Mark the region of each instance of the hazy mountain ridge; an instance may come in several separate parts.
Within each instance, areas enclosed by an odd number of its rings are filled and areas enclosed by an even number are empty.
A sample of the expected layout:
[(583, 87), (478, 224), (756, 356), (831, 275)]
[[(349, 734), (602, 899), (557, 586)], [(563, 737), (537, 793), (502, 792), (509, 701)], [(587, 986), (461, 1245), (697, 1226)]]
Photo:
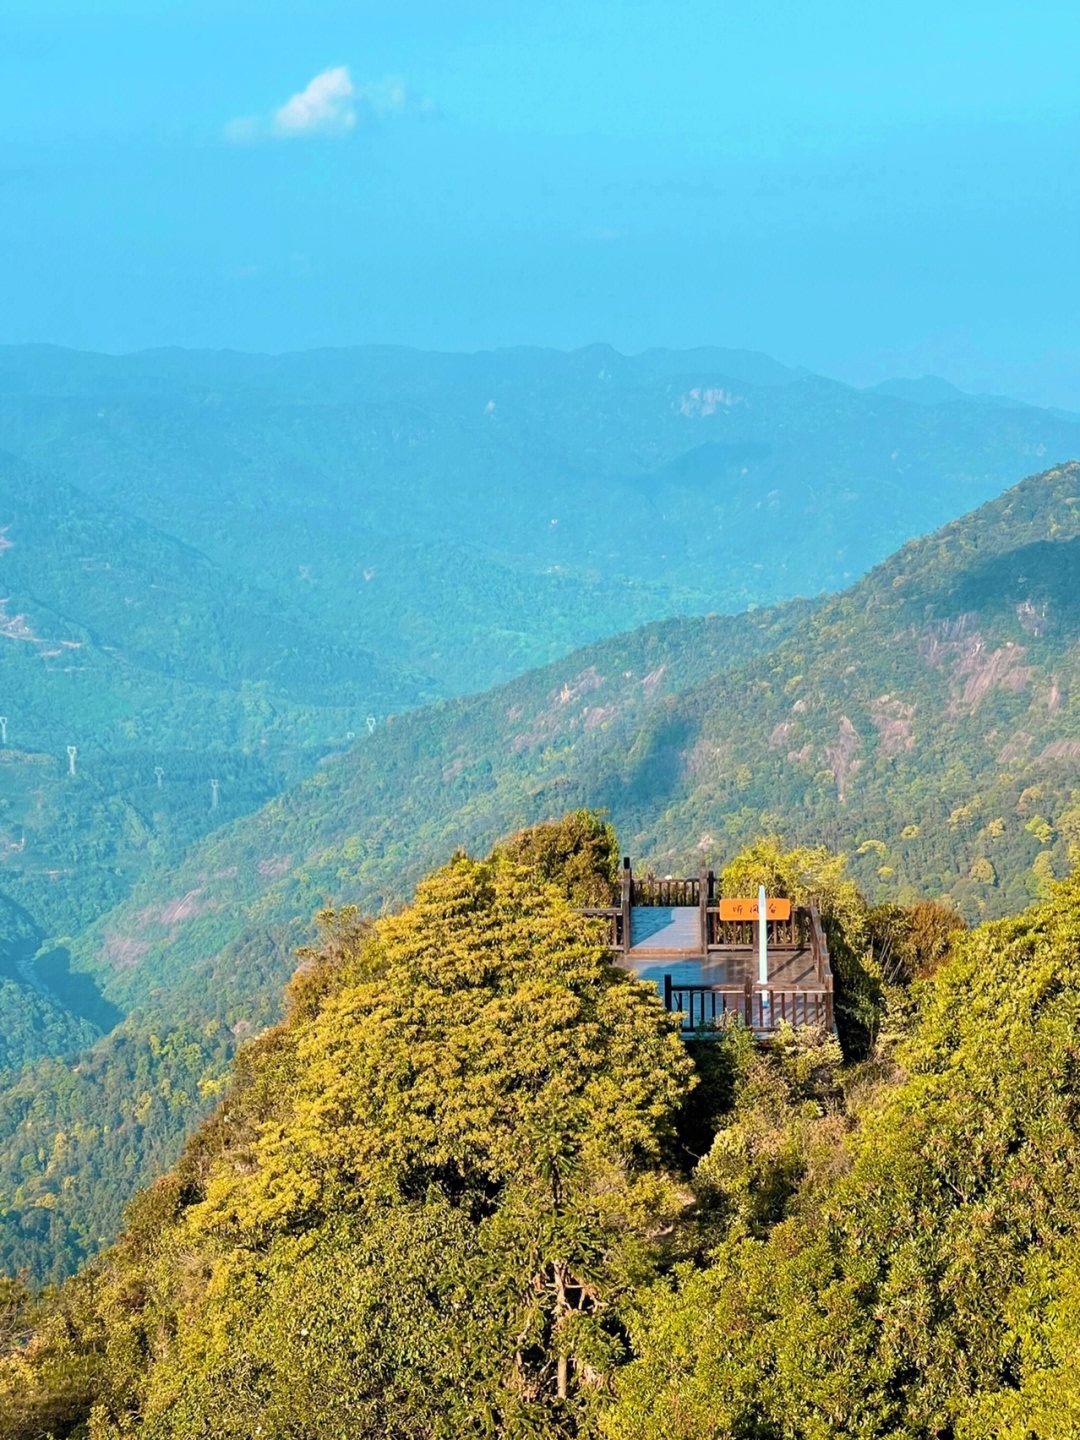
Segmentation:
[[(1080, 451), (1080, 427), (1040, 411), (962, 398), (947, 407), (864, 393), (744, 351), (654, 351), (631, 358), (597, 345), (573, 353), (520, 349), (455, 357), (385, 347), (279, 356), (173, 351), (103, 357), (38, 346), (0, 349), (0, 444), (20, 457), (0, 462), (1, 699), (9, 724), (0, 825), (0, 880), (50, 939), (83, 929), (89, 914), (110, 909), (134, 880), (172, 858), (218, 822), (246, 813), (392, 713), (448, 693), (470, 693), (568, 653), (585, 641), (671, 614), (728, 610), (841, 585), (909, 534), (939, 522), (1032, 468), (1037, 454)], [(66, 745), (79, 747), (78, 783), (67, 774)], [(220, 779), (219, 812), (210, 810), (210, 779)]]
[[(159, 765), (182, 782), (190, 815), (206, 802), (210, 777), (224, 775), (225, 816), (238, 815), (388, 714), (447, 693), (471, 692), (656, 616), (725, 610), (842, 584), (910, 533), (930, 527), (1031, 468), (1033, 455), (1080, 451), (1080, 428), (1038, 411), (965, 400), (939, 408), (861, 392), (741, 351), (650, 352), (631, 358), (597, 345), (571, 354), (522, 349), (459, 357), (385, 348), (278, 356), (162, 351), (112, 358), (34, 346), (0, 350), (0, 443), (22, 456), (0, 467), (0, 524), (9, 535), (0, 570), (9, 633), (0, 655), (10, 746), (25, 756), (53, 755), (43, 770), (13, 774), (12, 804), (0, 816), (0, 844), (27, 847), (18, 864), (40, 874), (88, 864), (91, 848), (125, 876), (146, 866), (104, 814), (109, 805), (134, 814), (148, 845), (165, 838), (153, 778)], [(95, 841), (45, 824), (64, 804), (65, 746), (80, 746), (83, 779), (97, 787)], [(28, 806), (39, 774), (47, 779), (44, 808)], [(264, 778), (254, 790), (235, 778), (255, 768)], [(195, 835), (176, 812), (171, 833)]]
[[(843, 827), (857, 844), (876, 842), (853, 862), (868, 888), (911, 885), (910, 857), (881, 875), (879, 822), (899, 831), (912, 822), (891, 808), (928, 804), (927, 782), (967, 803), (986, 787), (996, 796), (1035, 769), (1063, 805), (1074, 741), (1080, 751), (1080, 696), (1076, 688), (1080, 607), (1075, 600), (1080, 550), (1080, 468), (1073, 464), (1026, 481), (996, 502), (905, 548), (843, 595), (727, 620), (677, 621), (595, 646), (483, 696), (403, 716), (253, 819), (206, 841), (166, 883), (171, 894), (199, 891), (205, 914), (230, 917), (253, 885), (261, 918), (278, 904), (297, 905), (297, 886), (358, 885), (376, 905), (404, 898), (428, 842), (445, 823), (444, 851), (589, 798), (608, 805), (628, 844), (668, 868), (741, 839), (768, 819), (805, 839), (815, 826)], [(1025, 865), (1012, 898), (967, 884), (972, 838), (956, 821), (938, 837), (946, 847), (931, 883), (973, 913), (1000, 913), (1025, 895)], [(182, 928), (158, 939), (130, 919), (146, 912), (151, 884), (104, 924), (162, 955), (174, 944), (187, 951)], [(136, 969), (110, 978), (106, 962), (83, 946), (80, 963), (99, 966), (117, 993), (144, 994)], [(360, 850), (348, 860), (339, 850), (352, 836)], [(227, 846), (236, 867), (221, 867), (215, 858)], [(1062, 861), (1064, 838), (1058, 836), (1052, 860)]]
[[(996, 407), (964, 397), (944, 409), (861, 391), (736, 352), (654, 352), (630, 358), (600, 346), (573, 353), (516, 350), (469, 356), (430, 355), (387, 348), (278, 357), (150, 352), (140, 356), (96, 357), (33, 349), (0, 353), (0, 446), (197, 548), (245, 590), (254, 585), (280, 608), (406, 672), (430, 677), (442, 693), (474, 691), (594, 638), (673, 612), (731, 609), (840, 586), (911, 535), (931, 528), (1033, 470), (1039, 455), (1080, 451), (1080, 426), (1029, 408)], [(797, 547), (771, 543), (777, 524), (802, 534)]]
[[(230, 692), (255, 677), (283, 700), (311, 704), (312, 694), (331, 710), (345, 709), (358, 692), (381, 707), (414, 703), (423, 696), (422, 684), (359, 650), (326, 651), (325, 637), (289, 609), (275, 610), (275, 596), (225, 572), (200, 551), (100, 498), (92, 500), (70, 485), (34, 471), (13, 458), (0, 454), (0, 511), (5, 544), (0, 556), (0, 590), (12, 624), (16, 604), (25, 617), (17, 638), (36, 649), (47, 673), (78, 674), (90, 665), (122, 667), (156, 686), (176, 681), (218, 692), (215, 703), (228, 705)], [(87, 715), (126, 685), (94, 676), (99, 688), (64, 706), (64, 735), (84, 745), (93, 737), (86, 731)], [(34, 715), (19, 718), (38, 746), (60, 739), (49, 730), (49, 682), (36, 694)], [(122, 748), (127, 737), (113, 715), (105, 717), (104, 749)], [(179, 696), (169, 706), (179, 732), (193, 720)], [(145, 697), (123, 698), (123, 712), (137, 716)], [(141, 721), (144, 738), (173, 738), (151, 724)], [(333, 700), (321, 694), (330, 683), (337, 690)], [(291, 673), (284, 673), (283, 656), (291, 657)]]

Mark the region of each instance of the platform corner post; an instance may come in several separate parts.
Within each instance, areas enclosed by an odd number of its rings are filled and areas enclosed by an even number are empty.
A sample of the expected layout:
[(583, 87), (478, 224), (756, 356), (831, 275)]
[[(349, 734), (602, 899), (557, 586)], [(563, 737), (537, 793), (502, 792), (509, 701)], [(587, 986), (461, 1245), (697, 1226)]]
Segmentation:
[(702, 953), (707, 956), (710, 938), (708, 931), (708, 907), (711, 899), (710, 890), (710, 879), (703, 861), (699, 873), (699, 923)]
[(632, 875), (629, 856), (625, 856), (623, 864), (621, 898), (622, 936), (624, 954), (628, 954), (631, 947), (631, 917)]

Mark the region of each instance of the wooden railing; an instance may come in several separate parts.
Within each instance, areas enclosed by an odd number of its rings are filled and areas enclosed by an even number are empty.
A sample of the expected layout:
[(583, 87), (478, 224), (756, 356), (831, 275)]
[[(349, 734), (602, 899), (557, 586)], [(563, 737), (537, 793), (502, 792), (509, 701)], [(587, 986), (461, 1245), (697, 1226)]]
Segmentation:
[(631, 876), (631, 903), (635, 906), (680, 907), (698, 907), (702, 888), (699, 878), (687, 878), (660, 877), (650, 874), (643, 877)]
[(714, 1026), (738, 1019), (746, 1023), (749, 1012), (749, 998), (748, 987), (743, 985), (713, 986), (675, 983), (670, 975), (664, 975), (664, 1004), (668, 1011), (682, 1016), (682, 1030), (691, 1030)]
[[(706, 909), (707, 941), (709, 948), (757, 948), (757, 920), (721, 920), (719, 906), (711, 906)], [(803, 907), (793, 908), (788, 920), (766, 920), (767, 941), (770, 947), (798, 949), (805, 943), (810, 924), (810, 911)]]
[(831, 991), (833, 981), (827, 946), (821, 922), (820, 914), (817, 904), (812, 904), (807, 911), (809, 927), (809, 939), (817, 977), (820, 983)]
[(622, 909), (618, 907), (588, 907), (576, 912), (586, 917), (605, 921), (605, 942), (612, 950), (624, 950), (624, 926)]
[(663, 997), (666, 1010), (682, 1017), (681, 1028), (685, 1031), (707, 1028), (738, 1021), (762, 1037), (774, 1034), (783, 1026), (821, 1026), (831, 1032), (834, 1022), (833, 992), (831, 983), (810, 989), (784, 989), (757, 985), (749, 979), (742, 985), (712, 986), (674, 982), (671, 975), (665, 975)]
[(799, 1026), (821, 1026), (831, 1031), (833, 1027), (833, 997), (831, 987), (788, 989), (775, 989), (770, 986), (763, 987), (754, 985), (752, 994), (749, 1026), (758, 1034), (775, 1033), (782, 1025)]

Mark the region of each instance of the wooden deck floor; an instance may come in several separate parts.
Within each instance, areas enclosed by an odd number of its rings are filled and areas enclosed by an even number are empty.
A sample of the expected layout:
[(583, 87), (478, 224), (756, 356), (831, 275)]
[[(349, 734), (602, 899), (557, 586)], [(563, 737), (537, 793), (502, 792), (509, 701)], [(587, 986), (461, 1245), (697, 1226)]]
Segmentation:
[(701, 956), (703, 948), (700, 910), (695, 907), (638, 907), (631, 912), (631, 938), (629, 956), (639, 958), (657, 956)]
[[(805, 946), (797, 949), (771, 949), (768, 955), (769, 983), (779, 989), (816, 988), (818, 982), (811, 950)], [(704, 983), (715, 984), (742, 984), (748, 978), (757, 982), (758, 961), (757, 952), (747, 949), (721, 952), (710, 952), (710, 959), (705, 965), (711, 977)]]
[[(707, 955), (685, 951), (661, 953), (651, 950), (637, 950), (632, 948), (622, 963), (640, 979), (652, 981), (662, 991), (665, 975), (671, 975), (673, 983), (716, 986), (744, 984), (747, 978), (757, 982), (757, 952), (749, 949), (733, 951), (712, 951)], [(791, 950), (770, 950), (769, 955), (769, 982), (778, 989), (816, 988), (818, 983), (811, 951), (807, 947)]]

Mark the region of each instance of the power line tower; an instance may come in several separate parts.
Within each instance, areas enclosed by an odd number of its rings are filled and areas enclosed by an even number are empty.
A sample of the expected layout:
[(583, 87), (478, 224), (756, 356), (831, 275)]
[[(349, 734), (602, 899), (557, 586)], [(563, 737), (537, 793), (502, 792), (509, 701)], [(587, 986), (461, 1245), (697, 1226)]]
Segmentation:
[(73, 745), (66, 746), (69, 764), (69, 775), (73, 777), (76, 775), (76, 763), (77, 747)]
[(211, 806), (212, 810), (217, 810), (219, 803), (219, 781), (211, 778), (210, 783), (212, 794), (212, 799)]

